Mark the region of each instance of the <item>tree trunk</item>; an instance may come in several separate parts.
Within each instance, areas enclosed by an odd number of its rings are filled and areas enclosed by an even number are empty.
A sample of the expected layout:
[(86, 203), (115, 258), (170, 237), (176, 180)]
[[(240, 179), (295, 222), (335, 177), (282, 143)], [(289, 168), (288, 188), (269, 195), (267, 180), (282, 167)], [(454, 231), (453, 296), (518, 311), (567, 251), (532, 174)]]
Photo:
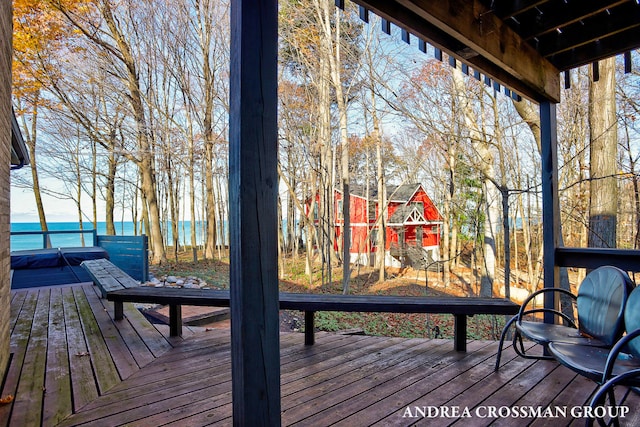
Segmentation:
[(600, 74), (600, 79), (595, 83), (592, 78), (589, 88), (589, 108), (590, 150), (590, 194), (588, 247), (616, 247), (617, 199), (616, 165), (617, 157), (617, 125), (615, 95), (615, 57), (599, 62)]
[(444, 214), (443, 227), (443, 253), (446, 258), (443, 263), (443, 280), (445, 288), (449, 288), (452, 268), (455, 264), (456, 254), (457, 229), (451, 226), (452, 221), (454, 221), (452, 210), (453, 200), (455, 192), (455, 178), (456, 158), (457, 152), (455, 144), (451, 144), (448, 148), (445, 154), (447, 157), (447, 162), (446, 166), (448, 169), (446, 187), (443, 205)]
[(108, 156), (108, 170), (106, 179), (105, 192), (106, 193), (105, 200), (106, 204), (105, 208), (106, 212), (106, 235), (116, 235), (115, 226), (114, 210), (115, 208), (115, 182), (117, 166), (116, 165), (116, 155), (111, 151)]
[[(34, 96), (32, 117), (31, 120), (31, 127), (29, 132), (25, 132), (25, 142), (29, 151), (30, 161), (30, 165), (33, 187), (33, 191), (35, 199), (40, 225), (42, 231), (48, 231), (48, 228), (42, 198), (41, 190), (38, 173), (36, 152), (37, 138), (38, 105), (40, 97), (38, 92)], [(26, 123), (23, 116), (23, 129), (28, 130)], [(47, 247), (51, 247), (50, 239), (48, 238), (46, 243)]]
[(342, 186), (342, 211), (343, 223), (342, 238), (343, 280), (342, 282), (343, 294), (349, 294), (350, 272), (350, 249), (351, 239), (350, 216), (350, 190), (349, 167), (349, 150), (347, 124), (347, 107), (343, 91), (341, 74), (340, 69), (341, 64), (340, 49), (340, 10), (336, 9), (336, 41), (332, 43), (328, 2), (322, 1), (324, 15), (323, 27), (325, 31), (326, 44), (329, 49), (328, 54), (332, 79), (334, 88), (336, 95), (339, 117), (342, 171), (341, 170)]
[(499, 218), (499, 193), (493, 182), (495, 181), (494, 160), (488, 143), (484, 138), (475, 119), (475, 114), (468, 101), (461, 71), (457, 68), (452, 68), (454, 88), (469, 136), (471, 143), (479, 158), (483, 184), (485, 218), (483, 230), (483, 269), (480, 286), (480, 296), (489, 297), (493, 295), (493, 285), (495, 277), (496, 263), (496, 231)]
[(108, 2), (103, 1), (100, 8), (106, 24), (120, 51), (120, 60), (125, 66), (129, 99), (133, 112), (136, 126), (139, 157), (135, 159), (140, 171), (141, 181), (141, 190), (146, 200), (150, 219), (150, 230), (148, 230), (150, 239), (153, 244), (153, 252), (152, 261), (159, 264), (166, 262), (166, 255), (160, 221), (160, 212), (157, 199), (153, 149), (147, 127), (138, 73), (135, 58), (126, 39), (120, 31)]

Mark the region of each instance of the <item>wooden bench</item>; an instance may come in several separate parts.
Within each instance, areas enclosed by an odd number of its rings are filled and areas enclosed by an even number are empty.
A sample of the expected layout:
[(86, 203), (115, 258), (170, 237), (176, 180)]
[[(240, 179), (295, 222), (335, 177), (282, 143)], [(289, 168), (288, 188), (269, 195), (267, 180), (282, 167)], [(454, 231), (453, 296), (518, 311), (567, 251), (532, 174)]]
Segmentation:
[[(106, 299), (110, 292), (126, 289), (136, 288), (140, 286), (140, 282), (132, 278), (126, 273), (106, 259), (85, 260), (79, 265), (85, 269), (95, 284), (101, 289), (102, 297)], [(123, 318), (123, 302), (114, 302), (114, 317), (118, 320)]]
[[(519, 305), (501, 298), (421, 297), (408, 297), (377, 295), (345, 295), (323, 294), (279, 293), (279, 309), (297, 310), (305, 312), (305, 344), (310, 345), (314, 343), (314, 316), (316, 311), (416, 313), (453, 314), (455, 318), (454, 335), (454, 346), (457, 351), (466, 351), (467, 331), (467, 317), (479, 314), (502, 315), (514, 315), (519, 311)], [(132, 286), (132, 282), (122, 279), (123, 272), (105, 259), (98, 262), (88, 260), (82, 265), (92, 276), (96, 284), (102, 288), (104, 298), (115, 303), (115, 320), (122, 320), (122, 306), (124, 302), (161, 304), (169, 306), (170, 335), (175, 336), (181, 335), (182, 326), (181, 305), (226, 307), (230, 307), (230, 294), (228, 290), (195, 289), (160, 287)]]
[[(513, 315), (518, 311), (519, 306), (509, 300), (489, 298), (467, 298), (449, 297), (445, 298), (347, 295), (280, 293), (279, 298), (280, 309), (305, 311), (305, 344), (310, 345), (314, 344), (314, 314), (318, 311), (371, 312), (418, 313), (447, 313), (455, 315), (454, 346), (457, 351), (465, 351), (467, 338), (467, 316), (478, 314)], [(138, 287), (109, 292), (106, 299), (116, 302), (156, 303), (169, 306), (170, 330), (171, 335), (181, 335), (181, 305), (229, 307), (230, 303), (229, 290), (215, 290), (193, 289)]]

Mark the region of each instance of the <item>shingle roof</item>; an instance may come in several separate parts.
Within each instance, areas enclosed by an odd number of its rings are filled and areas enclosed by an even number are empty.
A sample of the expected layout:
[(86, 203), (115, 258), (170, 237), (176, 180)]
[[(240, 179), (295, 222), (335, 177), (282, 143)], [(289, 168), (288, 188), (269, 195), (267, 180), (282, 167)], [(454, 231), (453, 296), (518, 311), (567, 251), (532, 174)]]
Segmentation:
[[(390, 185), (387, 186), (387, 197), (388, 201), (399, 202), (408, 202), (422, 184), (418, 183), (411, 183), (409, 184), (403, 184), (398, 186)], [(361, 185), (350, 185), (350, 192), (351, 194), (359, 197), (366, 198), (366, 187)], [(371, 185), (369, 188), (369, 199), (372, 200), (378, 197), (377, 185)]]

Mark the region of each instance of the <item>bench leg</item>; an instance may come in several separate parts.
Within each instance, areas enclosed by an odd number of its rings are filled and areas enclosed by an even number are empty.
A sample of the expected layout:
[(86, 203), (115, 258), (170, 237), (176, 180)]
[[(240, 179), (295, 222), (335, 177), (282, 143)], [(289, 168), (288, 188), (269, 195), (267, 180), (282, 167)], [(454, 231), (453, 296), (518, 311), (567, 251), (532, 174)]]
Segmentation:
[(305, 345), (313, 345), (315, 341), (314, 330), (314, 316), (315, 312), (311, 311), (305, 311)]
[(170, 336), (181, 336), (182, 326), (181, 305), (171, 304), (169, 306), (169, 310)]
[(119, 301), (115, 301), (114, 304), (114, 319), (117, 320), (121, 320), (124, 318), (123, 311), (123, 302)]
[(454, 350), (462, 352), (466, 352), (467, 330), (467, 316), (464, 314), (455, 314), (454, 339)]

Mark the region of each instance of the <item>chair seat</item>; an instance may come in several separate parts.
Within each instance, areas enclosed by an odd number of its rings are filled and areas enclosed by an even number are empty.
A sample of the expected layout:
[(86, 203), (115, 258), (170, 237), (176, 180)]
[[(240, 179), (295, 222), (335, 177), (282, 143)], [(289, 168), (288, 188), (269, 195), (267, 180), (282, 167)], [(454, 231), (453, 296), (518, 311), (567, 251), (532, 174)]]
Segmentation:
[[(566, 343), (556, 342), (551, 342), (548, 346), (549, 352), (558, 362), (580, 374), (598, 383), (601, 383), (607, 359), (610, 349), (590, 346), (583, 346)], [(613, 376), (621, 374), (630, 370), (640, 368), (640, 360), (626, 353), (621, 353), (617, 359), (613, 371)], [(626, 385), (633, 386), (640, 386), (640, 378), (631, 382)]]
[(602, 341), (582, 334), (581, 331), (575, 328), (562, 325), (531, 321), (523, 321), (516, 324), (516, 329), (524, 336), (537, 343), (545, 345), (551, 342), (559, 342), (598, 347), (607, 347), (608, 345)]

